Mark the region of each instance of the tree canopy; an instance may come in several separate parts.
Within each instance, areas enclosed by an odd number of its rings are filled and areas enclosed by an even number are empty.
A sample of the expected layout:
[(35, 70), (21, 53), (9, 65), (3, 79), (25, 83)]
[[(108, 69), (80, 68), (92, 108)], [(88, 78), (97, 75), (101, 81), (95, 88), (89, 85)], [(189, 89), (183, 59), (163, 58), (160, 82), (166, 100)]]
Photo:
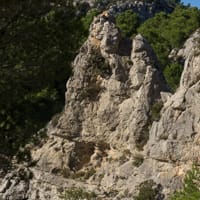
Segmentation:
[(77, 16), (76, 11), (69, 1), (57, 1), (49, 3), (49, 1), (37, 1), (21, 1), (17, 3), (14, 1), (2, 1), (0, 4), (1, 14), (0, 23), (0, 107), (0, 152), (9, 155), (13, 155), (18, 151), (19, 147), (24, 145), (27, 141), (31, 139), (33, 133), (40, 129), (50, 119), (52, 115), (61, 110), (64, 104), (64, 100), (65, 84), (71, 72), (71, 62), (75, 55), (77, 50), (86, 36), (82, 31), (84, 28), (80, 19), (83, 16)]
[(128, 10), (120, 14), (116, 17), (116, 23), (118, 27), (119, 27), (122, 32), (122, 34), (124, 37), (128, 37), (133, 36), (131, 35), (137, 32), (137, 29), (139, 25), (139, 16), (131, 10)]
[(187, 7), (181, 6), (177, 6), (172, 14), (167, 14), (162, 12), (158, 14), (154, 17), (150, 19), (145, 22), (138, 28), (138, 32), (142, 34), (148, 41), (152, 46), (160, 62), (166, 78), (169, 84), (173, 90), (177, 88), (182, 70), (180, 64), (176, 63), (177, 64), (173, 63), (167, 58), (172, 49), (181, 47), (185, 41), (196, 29), (200, 27), (200, 11), (196, 8)]

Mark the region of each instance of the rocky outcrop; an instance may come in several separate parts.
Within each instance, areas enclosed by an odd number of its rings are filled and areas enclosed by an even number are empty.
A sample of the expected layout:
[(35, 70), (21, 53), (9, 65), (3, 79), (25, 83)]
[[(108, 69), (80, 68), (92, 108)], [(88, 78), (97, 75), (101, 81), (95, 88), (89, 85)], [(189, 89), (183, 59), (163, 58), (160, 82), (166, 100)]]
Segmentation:
[(31, 171), (23, 167), (19, 167), (17, 170), (13, 170), (12, 172), (7, 174), (3, 180), (3, 181), (0, 188), (0, 193), (2, 194), (1, 198), (3, 199), (14, 200), (23, 200), (27, 199), (27, 193), (29, 189), (29, 184), (33, 174), (32, 173)]
[(184, 48), (180, 50), (178, 55), (183, 57), (181, 58), (185, 60), (184, 70), (180, 82), (180, 86), (174, 95), (173, 94), (163, 106), (161, 119), (157, 122), (153, 123), (150, 133), (150, 139), (146, 147), (147, 157), (163, 163), (162, 170), (158, 173), (159, 177), (157, 181), (161, 183), (164, 187), (169, 189), (168, 193), (180, 186), (181, 184), (180, 178), (184, 175), (185, 171), (189, 169), (193, 163), (199, 164), (199, 155), (198, 155), (200, 131), (199, 122), (200, 118), (198, 110), (200, 103), (199, 93), (200, 85), (199, 66), (200, 68), (199, 44), (197, 39), (199, 35), (199, 31), (197, 31), (185, 42)]
[[(163, 12), (170, 13), (173, 11), (174, 7), (174, 5), (167, 3), (168, 2), (164, 0), (160, 0), (149, 2), (131, 0), (127, 0), (125, 1), (117, 1), (117, 3), (110, 3), (109, 7), (109, 11), (114, 15), (116, 15), (123, 12), (127, 10), (131, 10), (139, 15), (140, 19), (143, 21), (154, 16), (156, 13)], [(97, 5), (100, 7), (101, 5), (102, 4)]]
[(90, 34), (88, 39), (83, 45), (73, 64), (73, 74), (67, 83), (66, 104), (62, 113), (54, 117), (46, 127), (47, 137), (39, 146), (32, 148), (31, 152), (33, 161), (30, 165), (13, 170), (2, 179), (0, 190), (0, 195), (3, 199), (16, 200), (26, 199), (35, 200), (59, 200), (61, 195), (64, 191), (75, 187), (94, 192), (101, 199), (122, 199), (129, 198), (134, 199), (140, 188), (146, 185), (153, 188), (157, 192), (155, 199), (159, 200), (167, 199), (169, 194), (182, 186), (182, 179), (185, 173), (191, 166), (193, 162), (199, 163), (200, 117), (198, 109), (200, 105), (199, 93), (200, 89), (200, 61), (198, 31), (191, 36), (179, 54), (185, 62), (184, 70), (181, 79), (180, 86), (174, 95), (170, 93), (159, 67), (156, 57), (147, 41), (139, 34), (131, 41), (121, 38), (120, 31), (115, 25), (114, 19), (109, 12), (105, 12), (95, 18), (90, 28)]
[(150, 1), (146, 2), (141, 0), (115, 0), (116, 1), (110, 0), (97, 1), (93, 0), (75, 0), (73, 1), (75, 6), (81, 4), (83, 8), (87, 7), (96, 8), (101, 11), (108, 10), (111, 14), (115, 16), (127, 10), (131, 10), (139, 15), (139, 16), (142, 22), (143, 21), (154, 16), (157, 13), (162, 12), (171, 13), (173, 10), (175, 6), (173, 3), (169, 3), (169, 1), (161, 0), (154, 1)]
[[(134, 160), (131, 155), (141, 150), (147, 141), (149, 136), (149, 130), (151, 126), (151, 108), (154, 103), (161, 101), (161, 97), (160, 92), (168, 90), (158, 65), (156, 57), (147, 42), (141, 35), (137, 35), (133, 41), (124, 41), (120, 36), (120, 32), (114, 23), (114, 18), (107, 12), (105, 12), (97, 17), (91, 25), (89, 38), (81, 48), (80, 52), (73, 63), (74, 69), (73, 75), (67, 83), (66, 104), (64, 111), (58, 119), (53, 119), (48, 126), (47, 132), (49, 137), (42, 147), (32, 151), (33, 160), (37, 163), (33, 170), (35, 175), (29, 184), (29, 190), (28, 194), (30, 199), (36, 198), (33, 194), (39, 199), (51, 199), (55, 194), (55, 188), (59, 187), (63, 187), (63, 181), (51, 182), (53, 186), (49, 187), (51, 177), (57, 177), (64, 176), (69, 179), (76, 177), (82, 178), (91, 185), (96, 185), (95, 188), (101, 193), (105, 193), (112, 198), (111, 192), (112, 188), (111, 185), (116, 184), (117, 175), (119, 179), (115, 190), (121, 188), (122, 180), (124, 176), (128, 178), (127, 169), (131, 174), (136, 168), (132, 167)], [(79, 181), (67, 186), (72, 185), (84, 187)], [(49, 174), (46, 182), (44, 174)], [(124, 46), (131, 47), (124, 50)], [(51, 189), (46, 191), (46, 187)]]

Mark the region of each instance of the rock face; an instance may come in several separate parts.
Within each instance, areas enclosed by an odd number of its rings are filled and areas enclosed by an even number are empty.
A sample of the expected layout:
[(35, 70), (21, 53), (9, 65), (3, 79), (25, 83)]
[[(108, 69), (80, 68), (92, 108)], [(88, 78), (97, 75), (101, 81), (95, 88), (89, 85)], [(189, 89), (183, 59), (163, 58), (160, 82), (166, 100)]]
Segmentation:
[(198, 153), (200, 138), (200, 117), (198, 108), (200, 107), (200, 69), (199, 42), (191, 42), (197, 31), (186, 43), (184, 52), (189, 52), (185, 48), (190, 48), (190, 54), (182, 53), (185, 64), (179, 88), (175, 94), (170, 94), (158, 64), (156, 57), (148, 43), (140, 34), (131, 41), (121, 38), (120, 31), (115, 25), (114, 19), (107, 11), (95, 18), (90, 28), (90, 34), (88, 39), (83, 45), (73, 64), (73, 75), (67, 83), (66, 104), (62, 113), (54, 117), (46, 127), (47, 137), (41, 146), (32, 148), (32, 165), (21, 167), (7, 174), (2, 181), (0, 189), (0, 197), (9, 200), (59, 200), (63, 191), (73, 188), (82, 188), (88, 191), (92, 191), (101, 199), (122, 199), (129, 198), (133, 199), (142, 185), (147, 184), (155, 188), (157, 192), (156, 200), (166, 199), (173, 190), (182, 186), (182, 178), (193, 162), (200, 162)]
[[(74, 61), (74, 74), (67, 83), (66, 106), (55, 127), (51, 128), (50, 134), (50, 139), (39, 149), (33, 152), (33, 159), (38, 160), (37, 166), (44, 171), (56, 174), (61, 174), (67, 171), (69, 177), (78, 174), (94, 171), (94, 175), (91, 184), (99, 184), (100, 193), (102, 191), (101, 186), (109, 194), (112, 187), (110, 186), (116, 182), (117, 173), (126, 173), (126, 168), (131, 168), (133, 161), (132, 157), (128, 163), (130, 155), (141, 149), (148, 140), (148, 134), (151, 124), (151, 108), (154, 103), (161, 101), (160, 91), (168, 91), (162, 75), (158, 68), (156, 57), (147, 42), (141, 35), (137, 35), (133, 41), (126, 41), (126, 43), (130, 43), (131, 48), (126, 50), (125, 55), (120, 55), (125, 41), (121, 40), (120, 32), (114, 23), (114, 19), (106, 12), (105, 12), (95, 19), (90, 28), (90, 35), (88, 39), (82, 47), (79, 54)], [(115, 178), (111, 177), (110, 170), (114, 170)], [(119, 167), (125, 164), (121, 170), (125, 172), (117, 172)], [(128, 152), (124, 158), (123, 152)], [(113, 164), (110, 163), (113, 159)]]
[(77, 5), (81, 3), (83, 4), (83, 7), (87, 7), (96, 8), (102, 11), (104, 10), (108, 10), (112, 15), (116, 15), (123, 12), (127, 10), (132, 10), (132, 11), (137, 13), (142, 21), (154, 16), (156, 13), (163, 12), (170, 13), (173, 11), (174, 7), (173, 3), (170, 3), (164, 0), (159, 0), (151, 2), (145, 2), (141, 0), (114, 0), (116, 1), (110, 0), (97, 1), (95, 0), (74, 0), (74, 5)]
[(29, 181), (32, 177), (32, 172), (29, 170), (25, 168), (20, 168), (17, 170), (12, 172), (7, 175), (6, 175), (0, 188), (0, 192), (2, 195), (2, 199), (7, 199), (11, 200), (14, 199), (19, 200), (26, 199), (28, 190), (29, 190)]
[[(163, 178), (163, 185), (169, 184), (170, 179), (174, 181), (179, 181), (180, 175), (184, 174), (184, 170), (190, 168), (192, 163), (199, 163), (199, 151), (200, 123), (199, 125), (200, 116), (198, 110), (200, 103), (199, 88), (200, 90), (200, 77), (199, 70), (200, 64), (199, 43), (197, 39), (200, 35), (198, 29), (186, 42), (183, 49), (180, 50), (178, 54), (185, 61), (184, 70), (180, 82), (180, 86), (174, 95), (173, 94), (163, 106), (161, 119), (157, 122), (153, 123), (150, 133), (150, 139), (146, 147), (147, 156), (152, 159), (163, 162), (163, 172), (160, 172), (159, 181)], [(180, 185), (171, 183), (168, 187), (170, 191)], [(169, 173), (165, 172), (166, 168)], [(167, 173), (168, 179), (166, 176)]]

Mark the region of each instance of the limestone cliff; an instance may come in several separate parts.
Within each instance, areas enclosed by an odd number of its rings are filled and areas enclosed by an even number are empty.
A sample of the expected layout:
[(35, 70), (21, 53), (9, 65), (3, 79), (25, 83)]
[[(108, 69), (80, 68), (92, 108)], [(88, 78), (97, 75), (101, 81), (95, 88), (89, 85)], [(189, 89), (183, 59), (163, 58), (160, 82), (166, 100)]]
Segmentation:
[(199, 122), (200, 118), (198, 109), (200, 105), (199, 91), (200, 81), (199, 66), (200, 68), (199, 39), (200, 35), (198, 29), (185, 43), (184, 47), (178, 53), (178, 57), (184, 61), (184, 68), (179, 87), (174, 95), (170, 95), (162, 110), (162, 114), (161, 118), (158, 122), (154, 122), (150, 131), (150, 138), (146, 147), (146, 156), (155, 162), (162, 165), (159, 170), (157, 181), (161, 183), (168, 192), (181, 186), (181, 179), (183, 174), (191, 167), (192, 163), (196, 163), (199, 164), (199, 143), (200, 131)]
[[(27, 166), (21, 166), (6, 175), (0, 186), (0, 194), (2, 199), (17, 200), (27, 199), (32, 200), (59, 200), (62, 192), (68, 188), (76, 187), (95, 192), (99, 199), (123, 199), (127, 198), (134, 199), (141, 185), (147, 181), (151, 181), (158, 191), (157, 199), (166, 199), (173, 190), (182, 186), (181, 182), (185, 172), (191, 165), (193, 161), (199, 162), (198, 150), (200, 131), (199, 123), (200, 117), (198, 109), (200, 105), (199, 89), (200, 85), (200, 58), (198, 42), (190, 42), (191, 46), (186, 44), (195, 37), (200, 38), (198, 30), (186, 43), (182, 51), (191, 53), (179, 53), (185, 64), (179, 88), (175, 94), (170, 93), (159, 67), (156, 56), (147, 41), (141, 35), (137, 35), (132, 41), (122, 38), (119, 29), (115, 26), (114, 19), (107, 11), (95, 18), (90, 28), (90, 34), (88, 39), (83, 45), (73, 64), (73, 74), (67, 83), (66, 104), (63, 112), (52, 119), (44, 130), (47, 130), (47, 137), (38, 147), (31, 147), (33, 162)], [(155, 111), (156, 106), (162, 109), (159, 115)]]

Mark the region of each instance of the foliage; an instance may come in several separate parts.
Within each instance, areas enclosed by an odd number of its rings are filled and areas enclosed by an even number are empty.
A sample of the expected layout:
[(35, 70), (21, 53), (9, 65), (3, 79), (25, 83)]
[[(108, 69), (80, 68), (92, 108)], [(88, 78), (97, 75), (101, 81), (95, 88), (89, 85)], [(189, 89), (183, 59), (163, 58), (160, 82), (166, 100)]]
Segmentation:
[(191, 33), (197, 29), (200, 25), (200, 11), (196, 8), (188, 8), (181, 6), (177, 6), (172, 14), (167, 14), (163, 12), (162, 12), (158, 14), (154, 17), (150, 19), (145, 22), (138, 28), (138, 32), (142, 34), (149, 41), (157, 55), (159, 60), (163, 67), (163, 68), (167, 66), (169, 62), (168, 60), (168, 56), (170, 52), (173, 48), (177, 48), (181, 46), (185, 40), (186, 39), (188, 38)]
[(136, 141), (136, 146), (138, 150), (142, 151), (144, 146), (147, 142), (149, 139), (149, 126), (152, 122), (153, 121), (149, 120), (146, 125), (142, 128), (141, 133), (142, 134), (138, 135), (135, 141)]
[(66, 190), (62, 196), (61, 197), (62, 199), (69, 200), (91, 200), (95, 198), (96, 197), (95, 193), (93, 193), (87, 192), (80, 188), (72, 188), (67, 190)]
[(151, 117), (151, 121), (153, 122), (154, 121), (158, 121), (160, 118), (160, 112), (163, 106), (163, 105), (162, 101), (157, 101), (159, 102), (156, 102), (152, 105), (150, 113)]
[(176, 48), (180, 48), (183, 43), (190, 35), (193, 32), (200, 26), (200, 12), (197, 8), (193, 8), (181, 6), (177, 6), (172, 14), (167, 14), (163, 12), (160, 13), (145, 22), (138, 28), (138, 32), (142, 34), (149, 42), (152, 46), (161, 64), (166, 79), (168, 83), (172, 90), (176, 90), (178, 86), (183, 68), (180, 64), (176, 62), (174, 63), (169, 60), (168, 56), (172, 49)]
[(81, 22), (82, 20), (83, 26), (84, 31), (88, 34), (90, 25), (92, 22), (95, 16), (97, 16), (99, 14), (99, 10), (95, 9), (92, 9), (88, 11), (86, 15), (87, 16), (82, 17)]
[(121, 29), (122, 33), (123, 36), (125, 37), (129, 37), (133, 34), (137, 32), (137, 29), (139, 25), (139, 18), (138, 14), (134, 13), (132, 10), (128, 10), (120, 14), (116, 17), (116, 25)]
[(164, 70), (164, 74), (167, 81), (169, 85), (172, 89), (173, 90), (175, 91), (179, 85), (180, 80), (183, 69), (183, 66), (177, 62), (173, 62), (166, 66), (166, 68)]
[(71, 63), (80, 45), (86, 36), (82, 33), (83, 27), (80, 18), (76, 16), (76, 11), (70, 3), (70, 1), (57, 1), (53, 4), (46, 0), (40, 1), (21, 1), (17, 3), (11, 0), (0, 3), (0, 67), (0, 140), (0, 153), (11, 156), (17, 152), (20, 146), (22, 147), (29, 141), (33, 134), (42, 127), (50, 119), (52, 115), (60, 111), (64, 103), (65, 84), (71, 72)]
[(177, 192), (169, 199), (174, 200), (199, 200), (200, 198), (200, 169), (196, 166), (194, 165), (190, 171), (188, 171), (184, 180), (184, 185), (182, 190), (178, 192)]
[[(160, 188), (155, 186), (157, 185), (151, 180), (148, 180), (140, 184), (140, 187), (138, 196), (135, 197), (135, 200), (154, 200), (158, 199), (157, 197), (159, 196)], [(162, 196), (161, 194), (160, 198)]]

